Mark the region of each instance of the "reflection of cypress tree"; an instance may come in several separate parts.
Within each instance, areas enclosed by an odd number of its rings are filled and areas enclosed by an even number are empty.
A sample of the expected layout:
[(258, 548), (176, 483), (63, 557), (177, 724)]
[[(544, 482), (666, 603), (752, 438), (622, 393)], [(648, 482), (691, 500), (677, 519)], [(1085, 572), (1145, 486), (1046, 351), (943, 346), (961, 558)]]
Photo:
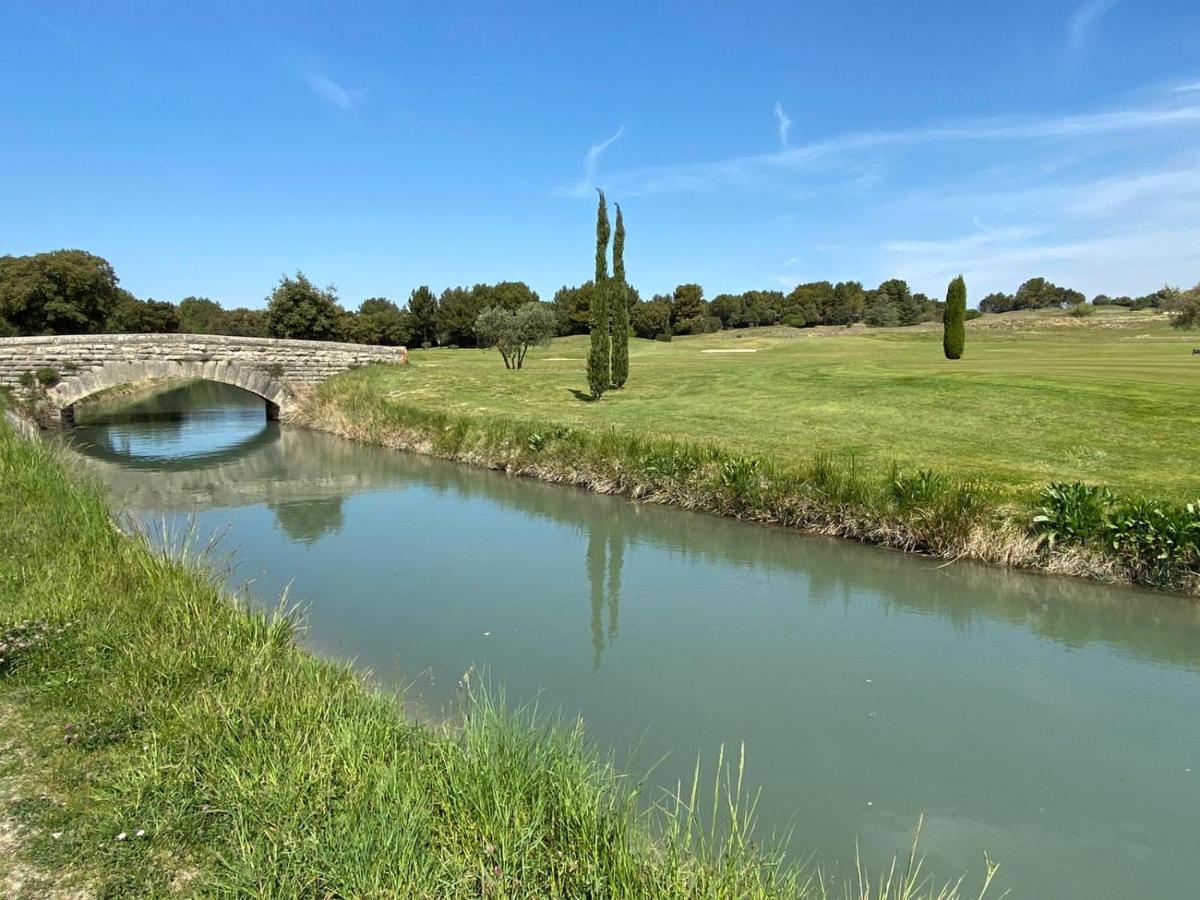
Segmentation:
[(602, 618), (605, 593), (605, 566), (606, 542), (603, 535), (595, 528), (589, 530), (587, 553), (587, 572), (590, 588), (591, 626), (593, 649), (593, 670), (598, 670), (605, 643)]
[(621, 570), (623, 565), (623, 541), (619, 534), (614, 531), (610, 535), (608, 543), (609, 558), (608, 563), (608, 611), (609, 615), (608, 632), (608, 640), (610, 644), (617, 636), (619, 611)]

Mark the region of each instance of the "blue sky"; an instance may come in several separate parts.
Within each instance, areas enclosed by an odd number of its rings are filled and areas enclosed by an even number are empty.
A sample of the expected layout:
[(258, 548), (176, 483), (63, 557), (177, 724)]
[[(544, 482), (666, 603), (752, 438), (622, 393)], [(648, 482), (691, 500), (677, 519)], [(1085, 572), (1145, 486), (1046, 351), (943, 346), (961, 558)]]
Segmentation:
[(227, 305), (259, 305), (281, 273), (302, 269), (319, 283), (335, 283), (347, 307), (376, 294), (404, 300), (412, 288), (520, 278), (544, 294), (591, 277), (595, 183), (626, 210), (628, 275), (644, 296), (697, 280), (708, 293), (791, 286), (800, 281), (906, 277), (915, 289), (942, 296), (949, 277), (965, 272), (973, 301), (1037, 274), (1091, 293), (1145, 293), (1163, 284), (1200, 282), (1200, 4), (1193, 0), (989, 3), (317, 4), (4, 3), (1, 7), (0, 254), (78, 246), (106, 256), (134, 294), (162, 299), (205, 294)]

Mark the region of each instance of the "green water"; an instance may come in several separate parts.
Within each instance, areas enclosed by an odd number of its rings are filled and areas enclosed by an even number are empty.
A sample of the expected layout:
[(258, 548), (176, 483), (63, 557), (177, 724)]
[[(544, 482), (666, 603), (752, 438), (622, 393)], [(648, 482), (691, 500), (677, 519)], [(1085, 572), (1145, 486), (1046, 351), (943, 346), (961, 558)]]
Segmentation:
[(749, 780), (760, 787), (763, 830), (792, 826), (795, 850), (845, 867), (857, 840), (872, 867), (909, 844), (911, 828), (923, 814), (927, 865), (941, 876), (980, 875), (984, 851), (1002, 863), (1002, 885), (1021, 898), (1124, 898), (1200, 896), (1200, 607), (1178, 598), (927, 559), (614, 499), (355, 444), (265, 421), (261, 401), (229, 387), (198, 383), (139, 401), (80, 411), (71, 439), (85, 467), (106, 482), (116, 502), (179, 535), (192, 519), (200, 535), (219, 533), (256, 598), (273, 603), (285, 589), (308, 609), (307, 644), (319, 652), (352, 659), (435, 710), (453, 698), (457, 681), (471, 667), (489, 671), (513, 701), (531, 699), (585, 719), (590, 736), (642, 769), (665, 756), (650, 780), (668, 786), (725, 745), (746, 744)]

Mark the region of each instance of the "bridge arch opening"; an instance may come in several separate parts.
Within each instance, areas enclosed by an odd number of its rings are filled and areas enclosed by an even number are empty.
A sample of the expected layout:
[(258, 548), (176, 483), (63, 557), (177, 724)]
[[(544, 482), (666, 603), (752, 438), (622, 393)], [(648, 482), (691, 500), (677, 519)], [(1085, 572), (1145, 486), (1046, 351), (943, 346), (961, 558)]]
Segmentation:
[(292, 399), (289, 391), (275, 375), (264, 367), (226, 362), (199, 362), (149, 361), (110, 363), (82, 374), (65, 376), (50, 392), (50, 397), (59, 411), (61, 423), (66, 428), (75, 426), (75, 404), (104, 390), (143, 382), (200, 380), (229, 385), (260, 397), (265, 405), (266, 420), (279, 420), (282, 407)]

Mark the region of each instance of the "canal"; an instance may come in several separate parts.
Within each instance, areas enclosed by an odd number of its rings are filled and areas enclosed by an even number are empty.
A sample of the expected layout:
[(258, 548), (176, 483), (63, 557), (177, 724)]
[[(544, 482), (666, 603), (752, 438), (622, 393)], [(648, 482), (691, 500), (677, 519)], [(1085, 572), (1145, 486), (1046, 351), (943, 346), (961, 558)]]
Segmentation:
[(69, 438), (82, 467), (105, 484), (114, 501), (168, 540), (219, 535), (236, 582), (257, 602), (273, 606), (284, 592), (305, 611), (304, 642), (316, 652), (353, 661), (434, 714), (453, 701), (459, 680), (472, 667), (505, 688), (510, 703), (529, 701), (585, 720), (590, 737), (663, 787), (689, 777), (698, 757), (711, 770), (720, 746), (746, 747), (748, 781), (761, 788), (760, 834), (790, 829), (795, 852), (844, 870), (852, 864), (856, 839), (872, 869), (909, 845), (914, 824), (924, 816), (922, 848), (938, 877), (981, 876), (984, 851), (1002, 864), (1000, 883), (1017, 897), (1062, 900), (1195, 895), (1200, 843), (1200, 608), (1177, 597), (934, 560), (615, 499), (375, 448), (265, 421), (261, 400), (227, 386), (194, 382), (144, 398), (82, 408)]

